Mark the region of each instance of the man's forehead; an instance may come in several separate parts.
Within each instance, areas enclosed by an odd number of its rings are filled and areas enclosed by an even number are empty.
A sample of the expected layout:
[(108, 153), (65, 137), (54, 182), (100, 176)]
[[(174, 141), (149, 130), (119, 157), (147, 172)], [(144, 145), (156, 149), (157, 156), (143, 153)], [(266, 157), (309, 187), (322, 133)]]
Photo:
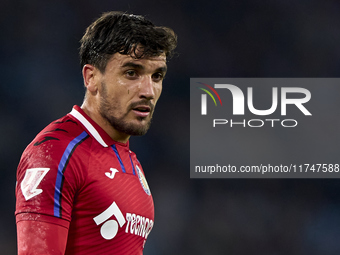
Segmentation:
[(147, 69), (152, 72), (157, 71), (161, 71), (165, 73), (166, 73), (167, 68), (166, 59), (165, 53), (158, 56), (145, 57), (137, 59), (138, 58), (134, 58), (129, 55), (119, 54), (121, 53), (115, 53), (109, 60), (106, 65), (105, 72), (107, 71), (111, 72), (115, 69), (117, 70), (122, 69), (122, 70), (130, 67), (142, 69)]
[(111, 60), (113, 60), (114, 59), (120, 63), (120, 65), (124, 65), (124, 64), (129, 62), (133, 63), (137, 63), (141, 64), (145, 62), (149, 62), (150, 61), (154, 63), (158, 63), (158, 61), (160, 65), (165, 65), (166, 67), (166, 58), (165, 53), (157, 56), (145, 56), (141, 58), (136, 58), (132, 56), (128, 55), (124, 55), (119, 53), (115, 53), (112, 58)]

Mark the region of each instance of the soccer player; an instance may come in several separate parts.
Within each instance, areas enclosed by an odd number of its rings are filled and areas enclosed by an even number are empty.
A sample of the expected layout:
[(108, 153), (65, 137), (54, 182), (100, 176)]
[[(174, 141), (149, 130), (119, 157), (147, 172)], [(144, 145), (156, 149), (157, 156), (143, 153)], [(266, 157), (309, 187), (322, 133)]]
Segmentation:
[(142, 16), (133, 15), (117, 12), (110, 12), (104, 14), (89, 26), (81, 40), (80, 55), (83, 79), (86, 91), (82, 107), (74, 106), (71, 112), (65, 116), (53, 122), (40, 132), (24, 151), (18, 167), (16, 193), (16, 214), (18, 246), (18, 254), (92, 254), (131, 254), (135, 255), (143, 253), (144, 244), (154, 224), (154, 203), (142, 167), (135, 154), (129, 150), (129, 136), (134, 135), (142, 135), (147, 132), (158, 99), (162, 90), (162, 84), (167, 68), (166, 62), (176, 46), (177, 41), (175, 33), (169, 28), (156, 26)]

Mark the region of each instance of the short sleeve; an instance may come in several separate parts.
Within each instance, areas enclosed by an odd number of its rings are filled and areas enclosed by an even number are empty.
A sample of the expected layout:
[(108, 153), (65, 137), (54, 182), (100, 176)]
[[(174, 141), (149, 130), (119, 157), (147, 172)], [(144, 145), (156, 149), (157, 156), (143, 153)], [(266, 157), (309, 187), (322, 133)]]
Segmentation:
[(50, 138), (43, 137), (35, 139), (26, 149), (21, 158), (17, 171), (16, 200), (16, 210), (15, 212), (17, 221), (22, 220), (39, 220), (53, 223), (67, 227), (71, 219), (73, 205), (76, 193), (79, 188), (82, 177), (78, 169), (82, 167), (77, 160), (78, 156), (75, 152), (76, 147), (74, 139), (63, 139), (57, 136), (49, 136)]

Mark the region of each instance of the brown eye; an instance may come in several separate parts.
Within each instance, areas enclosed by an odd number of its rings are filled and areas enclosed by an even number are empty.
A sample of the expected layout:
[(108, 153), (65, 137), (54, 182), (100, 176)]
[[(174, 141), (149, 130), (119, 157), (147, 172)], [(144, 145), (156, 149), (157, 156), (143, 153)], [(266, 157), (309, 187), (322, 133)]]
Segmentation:
[(129, 70), (125, 72), (126, 77), (129, 78), (136, 78), (138, 76), (136, 71), (134, 70)]
[(160, 81), (164, 79), (164, 74), (162, 73), (154, 73), (152, 76), (153, 80), (157, 82), (158, 81)]

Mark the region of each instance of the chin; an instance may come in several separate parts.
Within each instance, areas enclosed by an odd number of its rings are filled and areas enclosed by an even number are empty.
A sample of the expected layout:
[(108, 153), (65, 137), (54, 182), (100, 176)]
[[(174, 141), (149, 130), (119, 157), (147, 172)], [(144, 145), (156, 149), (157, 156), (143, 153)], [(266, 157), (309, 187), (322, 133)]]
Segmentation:
[(133, 123), (127, 124), (118, 128), (120, 131), (132, 136), (141, 136), (146, 134), (150, 127), (151, 123), (151, 121), (148, 121), (144, 120), (142, 121), (138, 121), (138, 123)]

